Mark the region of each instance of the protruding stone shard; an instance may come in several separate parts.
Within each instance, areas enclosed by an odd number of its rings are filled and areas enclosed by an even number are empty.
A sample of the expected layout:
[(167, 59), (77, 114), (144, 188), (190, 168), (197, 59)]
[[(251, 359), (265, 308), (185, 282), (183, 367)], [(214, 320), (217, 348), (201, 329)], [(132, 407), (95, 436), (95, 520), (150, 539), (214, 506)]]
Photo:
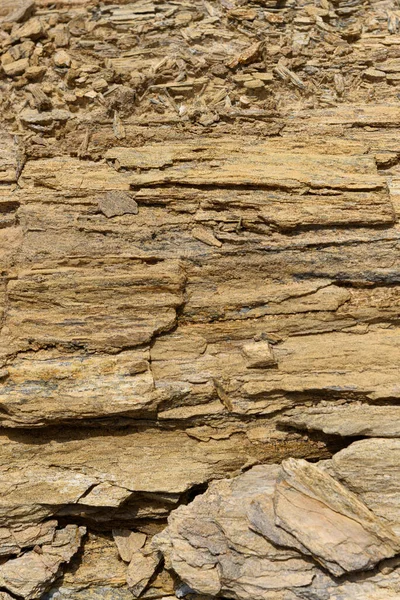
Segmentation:
[(140, 549), (134, 552), (133, 552), (127, 573), (127, 582), (129, 590), (130, 590), (135, 598), (139, 597), (147, 586), (150, 580), (154, 574), (161, 560), (161, 558), (157, 552)]
[(314, 563), (295, 550), (279, 547), (252, 530), (248, 517), (248, 512), (253, 501), (266, 496), (271, 501), (280, 466), (274, 465), (256, 466), (238, 478), (212, 483), (206, 493), (197, 497), (189, 506), (181, 506), (170, 515), (167, 529), (154, 538), (153, 544), (162, 551), (168, 568), (172, 568), (192, 589), (201, 594), (226, 596), (242, 600), (283, 600), (288, 589), (310, 585), (317, 571)]
[(312, 556), (334, 575), (339, 576), (347, 572), (371, 569), (384, 558), (390, 558), (400, 551), (400, 540), (396, 538), (394, 532), (381, 521), (351, 492), (317, 467), (303, 460), (288, 459), (282, 463), (282, 469), (276, 488), (274, 499), (274, 509), (277, 524), (297, 539), (302, 546), (308, 549)]
[[(153, 539), (153, 543), (164, 555), (167, 568), (173, 569), (187, 585), (199, 593), (211, 595), (224, 595), (241, 600), (274, 600), (328, 598), (322, 590), (340, 590), (341, 583), (334, 578), (341, 575), (355, 578), (360, 571), (371, 570), (376, 564), (399, 553), (400, 540), (387, 523), (373, 512), (351, 491), (327, 473), (332, 467), (329, 461), (314, 465), (303, 460), (289, 459), (278, 465), (258, 466), (234, 479), (213, 483), (205, 494), (197, 497), (191, 504), (179, 508), (170, 515), (167, 528)], [(395, 476), (392, 483), (400, 489)]]
[(114, 529), (112, 534), (122, 560), (128, 563), (132, 560), (133, 555), (143, 547), (147, 538), (146, 534), (125, 529)]
[(247, 368), (265, 368), (277, 365), (276, 364), (276, 360), (274, 356), (273, 351), (269, 343), (265, 341), (256, 342), (244, 345), (242, 351), (247, 363)]
[(138, 205), (132, 196), (132, 195), (123, 191), (110, 191), (103, 195), (99, 196), (98, 204), (101, 211), (105, 216), (109, 218), (126, 214), (138, 214)]
[(210, 246), (214, 246), (219, 248), (222, 246), (222, 242), (215, 237), (212, 232), (204, 227), (195, 227), (192, 231), (193, 237), (206, 244)]
[(282, 423), (300, 429), (321, 431), (327, 434), (346, 436), (352, 437), (357, 436), (380, 437), (400, 437), (400, 407), (396, 405), (375, 406), (370, 404), (361, 404), (354, 404), (307, 407), (293, 409), (280, 419)]

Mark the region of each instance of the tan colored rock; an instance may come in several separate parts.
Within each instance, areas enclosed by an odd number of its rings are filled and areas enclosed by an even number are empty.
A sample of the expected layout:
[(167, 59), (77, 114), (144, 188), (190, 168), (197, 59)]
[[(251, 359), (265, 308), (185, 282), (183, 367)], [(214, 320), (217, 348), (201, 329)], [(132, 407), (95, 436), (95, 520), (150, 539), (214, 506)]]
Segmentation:
[(132, 196), (122, 191), (120, 192), (109, 192), (106, 194), (99, 197), (99, 209), (109, 218), (126, 214), (138, 214), (138, 205)]
[(134, 553), (141, 549), (144, 545), (146, 541), (147, 535), (140, 532), (136, 532), (129, 530), (121, 529), (113, 530), (113, 538), (117, 546), (119, 554), (124, 561), (128, 563), (131, 562)]
[(343, 406), (339, 405), (328, 406), (304, 407), (291, 411), (281, 419), (281, 423), (300, 429), (314, 430), (321, 431), (327, 434), (346, 436), (391, 437), (400, 437), (400, 428), (399, 424), (400, 412), (399, 407), (394, 405), (380, 406), (365, 404), (347, 404)]
[(58, 50), (54, 55), (53, 59), (54, 61), (55, 66), (63, 68), (64, 67), (69, 67), (71, 64), (71, 58), (69, 54), (64, 50)]
[(14, 43), (22, 39), (30, 38), (35, 40), (43, 36), (44, 31), (43, 24), (39, 18), (35, 17), (30, 19), (25, 23), (16, 29), (12, 34), (11, 38)]
[(242, 351), (244, 356), (247, 361), (247, 368), (262, 368), (274, 366), (276, 363), (271, 346), (268, 342), (259, 341), (259, 342), (250, 343), (243, 346)]
[(302, 460), (289, 459), (282, 463), (282, 470), (275, 489), (274, 508), (276, 524), (296, 538), (302, 546), (308, 549), (312, 556), (334, 575), (339, 576), (347, 572), (372, 569), (379, 561), (393, 556), (399, 552), (400, 542), (392, 531), (369, 510), (356, 496), (328, 475), (323, 473), (316, 467)]
[(400, 497), (399, 493), (400, 485), (400, 480), (397, 467), (400, 453), (400, 441), (396, 439), (386, 439), (375, 438), (355, 442), (335, 455), (331, 461), (327, 461), (324, 467), (334, 477), (341, 481), (360, 497), (367, 507), (382, 519), (386, 521), (399, 536), (400, 530)]
[(134, 430), (117, 430), (87, 429), (64, 429), (54, 443), (51, 431), (42, 431), (40, 450), (37, 454), (37, 434), (19, 433), (13, 442), (5, 435), (0, 441), (0, 523), (4, 526), (36, 523), (51, 515), (79, 515), (83, 518), (110, 522), (110, 506), (114, 508), (111, 515), (120, 511), (121, 517), (132, 522), (137, 518), (165, 516), (167, 510), (175, 506), (181, 494), (200, 484), (240, 471), (242, 467), (252, 465), (273, 450), (274, 445), (253, 443), (245, 435), (246, 429), (211, 433), (206, 440), (201, 441), (181, 430), (150, 428), (145, 425)]
[(9, 63), (3, 64), (3, 69), (6, 75), (10, 77), (14, 77), (22, 74), (26, 71), (29, 66), (29, 60), (26, 58), (22, 58), (20, 59)]
[[(161, 530), (169, 514), (182, 504), (182, 522), (173, 511), (167, 555), (198, 590), (240, 600), (320, 600), (399, 596), (396, 558), (373, 562), (388, 554), (384, 535), (375, 521), (399, 532), (397, 430), (400, 287), (400, 205), (398, 61), (399, 14), (385, 2), (280, 3), (270, 0), (249, 6), (229, 1), (95, 3), (90, 0), (0, 1), (1, 34), (0, 254), (0, 568), (40, 551), (68, 521), (96, 530), (69, 564), (60, 565), (50, 589), (37, 594), (43, 600), (130, 600), (126, 566), (109, 531), (127, 530), (147, 536), (146, 543)], [(154, 567), (146, 546), (132, 548), (126, 534), (124, 557), (138, 556), (130, 571), (131, 586), (146, 600), (183, 596), (203, 600), (174, 574)], [(279, 502), (279, 515), (287, 530), (277, 524), (273, 501), (284, 482), (303, 507), (302, 517)], [(319, 461), (309, 482), (297, 463), (295, 476), (283, 475), (278, 463), (291, 457)], [(321, 562), (336, 571), (360, 567), (366, 570), (331, 576)], [(372, 437), (350, 447), (348, 436)], [(328, 536), (344, 545), (341, 554)], [(206, 501), (198, 495), (209, 484)], [(353, 540), (361, 540), (357, 557)]]
[[(145, 351), (130, 351), (111, 356), (78, 356), (44, 352), (38, 354), (31, 360), (24, 359), (14, 362), (7, 371), (0, 393), (0, 400), (7, 410), (0, 418), (0, 422), (3, 426), (12, 427), (42, 426), (53, 423), (71, 421), (77, 419), (89, 419), (109, 417), (123, 417), (138, 418), (155, 414), (157, 406), (162, 398), (154, 389), (154, 382), (148, 363), (149, 353)], [(62, 361), (62, 368), (54, 369)]]
[(135, 598), (139, 597), (147, 586), (151, 578), (154, 574), (160, 562), (161, 558), (157, 556), (156, 552), (148, 552), (139, 549), (133, 552), (127, 571), (127, 584), (129, 589)]
[(205, 494), (197, 497), (189, 506), (182, 506), (171, 514), (166, 530), (154, 538), (153, 544), (160, 548), (165, 558), (167, 567), (172, 569), (196, 592), (208, 595), (224, 594), (240, 599), (262, 598), (284, 600), (287, 589), (310, 585), (316, 573), (316, 567), (296, 551), (276, 546), (250, 529), (247, 512), (252, 502), (265, 495), (272, 496), (279, 468), (275, 465), (256, 466), (237, 479), (214, 482)]
[(54, 538), (50, 544), (45, 544), (16, 558), (10, 560), (0, 566), (0, 582), (2, 587), (17, 595), (29, 600), (39, 597), (57, 577), (61, 565), (69, 561), (79, 549), (82, 537), (86, 531), (84, 527), (79, 528), (75, 525), (67, 525), (65, 528), (57, 531)]
[(57, 524), (57, 521), (51, 520), (46, 522), (26, 526), (22, 525), (9, 529), (5, 527), (0, 528), (0, 555), (4, 556), (11, 555), (18, 555), (22, 549), (50, 543), (53, 541)]
[(28, 344), (22, 340), (32, 339), (40, 345), (59, 344), (69, 347), (73, 344), (91, 349), (119, 349), (149, 342), (154, 334), (171, 328), (175, 323), (176, 314), (175, 310), (182, 302), (184, 274), (178, 261), (171, 261), (160, 264), (150, 265), (134, 259), (123, 262), (113, 258), (108, 266), (99, 261), (76, 267), (67, 267), (63, 269), (49, 269), (21, 272), (20, 277), (9, 284), (9, 300), (10, 306), (8, 326), (12, 337), (22, 342), (22, 347)]
[[(279, 187), (289, 189), (298, 189), (305, 185), (318, 188), (318, 179), (314, 176), (324, 177), (324, 185), (329, 189), (341, 188), (351, 190), (383, 190), (386, 182), (378, 177), (374, 163), (369, 157), (364, 157), (332, 155), (320, 156), (310, 154), (305, 157), (297, 152), (285, 152), (268, 142), (239, 149), (232, 139), (214, 146), (211, 141), (204, 140), (201, 144), (174, 144), (167, 148), (153, 144), (134, 151), (124, 148), (115, 148), (107, 152), (106, 158), (114, 162), (118, 169), (128, 169), (139, 168), (146, 170), (164, 166), (164, 171), (131, 175), (130, 179), (131, 185), (142, 186), (169, 183), (200, 185), (211, 184), (225, 186), (233, 182), (237, 185), (275, 186), (279, 183)], [(184, 161), (189, 164), (183, 176), (179, 167), (173, 165), (178, 161)]]
[(382, 81), (386, 79), (386, 74), (385, 72), (378, 69), (373, 68), (369, 68), (363, 73), (363, 77), (368, 80), (371, 81)]
[(17, 3), (13, 0), (4, 0), (1, 12), (0, 14), (4, 22), (21, 22), (30, 17), (35, 7), (35, 0), (17, 0)]

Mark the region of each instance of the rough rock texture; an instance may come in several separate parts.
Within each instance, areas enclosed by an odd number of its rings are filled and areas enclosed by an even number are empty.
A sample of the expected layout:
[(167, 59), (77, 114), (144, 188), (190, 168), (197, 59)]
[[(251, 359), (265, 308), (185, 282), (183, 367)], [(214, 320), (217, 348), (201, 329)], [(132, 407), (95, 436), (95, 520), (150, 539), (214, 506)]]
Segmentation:
[[(167, 567), (174, 570), (197, 593), (209, 595), (223, 595), (241, 600), (266, 598), (287, 600), (294, 597), (305, 598), (352, 598), (351, 594), (379, 593), (379, 584), (388, 587), (391, 593), (399, 590), (397, 577), (389, 567), (381, 573), (392, 573), (385, 585), (383, 574), (379, 578), (373, 573), (369, 579), (366, 571), (374, 568), (378, 563), (399, 553), (400, 539), (384, 517), (386, 496), (400, 493), (400, 486), (395, 475), (386, 475), (386, 481), (380, 491), (381, 502), (376, 497), (373, 510), (338, 480), (339, 474), (332, 461), (315, 466), (303, 460), (289, 459), (278, 465), (257, 466), (237, 478), (213, 483), (205, 494), (196, 498), (191, 504), (179, 508), (172, 512), (168, 520), (168, 527), (153, 539), (153, 545), (161, 551), (165, 558)], [(348, 582), (327, 575), (338, 576), (364, 570), (363, 577), (348, 576)], [(374, 452), (379, 452), (381, 440), (375, 440), (367, 456), (373, 462)], [(334, 456), (340, 465), (345, 450)], [(375, 489), (370, 481), (365, 480), (365, 488)], [(328, 474), (327, 470), (335, 473), (336, 479)], [(358, 589), (358, 580), (366, 583)]]
[(399, 597), (400, 515), (399, 438), (400, 288), (400, 142), (400, 10), (389, 0), (95, 0), (1, 0), (0, 17), (0, 600), (128, 600), (136, 596), (150, 600), (222, 595), (240, 600), (391, 600)]

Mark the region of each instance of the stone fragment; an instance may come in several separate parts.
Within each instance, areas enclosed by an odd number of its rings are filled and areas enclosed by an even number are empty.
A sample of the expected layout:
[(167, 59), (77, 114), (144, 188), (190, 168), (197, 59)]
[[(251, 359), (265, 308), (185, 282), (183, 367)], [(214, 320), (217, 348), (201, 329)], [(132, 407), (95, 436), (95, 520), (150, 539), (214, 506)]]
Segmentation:
[(129, 589), (135, 598), (139, 597), (147, 586), (150, 580), (154, 574), (161, 560), (161, 556), (157, 556), (157, 552), (147, 552), (144, 550), (137, 550), (133, 552), (127, 573), (127, 584)]
[(45, 544), (16, 558), (3, 563), (0, 567), (0, 585), (11, 593), (22, 597), (27, 600), (32, 600), (41, 596), (56, 578), (59, 574), (59, 570), (62, 564), (68, 562), (79, 549), (82, 537), (86, 533), (86, 528), (68, 524), (64, 529), (58, 530), (50, 544)]
[(53, 34), (54, 39), (54, 43), (57, 48), (63, 47), (67, 47), (69, 45), (70, 37), (69, 31), (67, 26), (63, 24), (58, 24), (55, 28)]
[(44, 75), (46, 71), (45, 67), (39, 66), (30, 66), (26, 69), (25, 73), (25, 77), (30, 81), (39, 81)]
[(34, 10), (35, 6), (35, 0), (18, 0), (12, 3), (12, 7), (9, 12), (4, 18), (0, 20), (6, 22), (6, 23), (21, 22), (25, 20), (31, 16)]
[(386, 73), (377, 69), (373, 68), (368, 68), (363, 74), (364, 78), (370, 81), (382, 81), (386, 79)]
[(259, 90), (264, 88), (264, 84), (262, 80), (258, 79), (255, 78), (250, 80), (243, 83), (244, 87), (250, 90)]
[(14, 77), (23, 74), (29, 66), (29, 59), (25, 58), (21, 58), (21, 59), (14, 61), (10, 63), (3, 64), (3, 69), (7, 76)]
[(269, 343), (265, 341), (260, 341), (244, 345), (242, 349), (243, 354), (247, 362), (247, 368), (264, 368), (274, 366), (276, 365), (276, 360), (273, 353), (272, 349)]
[(112, 534), (122, 560), (128, 563), (132, 560), (133, 555), (144, 546), (147, 538), (146, 534), (125, 529), (114, 529)]
[(274, 81), (274, 77), (273, 73), (269, 72), (254, 72), (256, 73), (252, 73), (252, 77), (257, 80), (261, 80), (264, 84), (271, 83)]
[(44, 29), (41, 20), (37, 17), (30, 19), (25, 23), (16, 29), (12, 34), (11, 39), (14, 43), (22, 39), (29, 38), (35, 40), (39, 38), (44, 34)]
[(303, 460), (289, 459), (282, 463), (282, 471), (276, 486), (274, 501), (274, 510), (276, 517), (276, 524), (296, 538), (302, 546), (308, 549), (312, 556), (334, 575), (339, 576), (347, 572), (371, 569), (381, 560), (394, 556), (400, 549), (400, 541), (386, 524), (380, 520), (351, 492), (317, 467)]
[(207, 229), (203, 227), (195, 227), (192, 231), (192, 235), (197, 239), (210, 246), (214, 246), (219, 248), (222, 246), (222, 242), (215, 237), (212, 232)]
[[(65, 570), (62, 580), (54, 583), (54, 587), (48, 591), (48, 597), (54, 600), (65, 597), (73, 599), (84, 597), (83, 590), (86, 590), (87, 597), (97, 599), (102, 591), (106, 600), (114, 600), (113, 593), (118, 599), (118, 590), (122, 588), (129, 592), (126, 586), (126, 578), (127, 566), (119, 558), (114, 542), (108, 534), (89, 532), (83, 541), (80, 556), (73, 561), (70, 568)], [(47, 600), (47, 593), (44, 598)]]
[[(14, 362), (8, 371), (0, 389), (0, 400), (7, 408), (7, 412), (0, 415), (0, 424), (7, 427), (30, 427), (41, 426), (74, 420), (124, 416), (132, 418), (155, 414), (156, 408), (159, 402), (158, 395), (154, 390), (154, 381), (147, 362), (148, 352), (121, 352), (115, 356), (99, 355), (89, 355), (81, 357), (66, 354), (59, 356), (46, 353), (36, 354), (32, 361), (23, 360)], [(60, 367), (55, 371), (55, 364)]]
[(14, 528), (0, 527), (0, 556), (5, 556), (14, 554), (18, 555), (22, 549), (29, 547), (33, 547), (38, 545), (52, 543), (58, 521), (50, 520), (42, 523), (25, 526), (21, 525)]
[[(142, 516), (158, 518), (175, 506), (181, 495), (193, 487), (240, 471), (243, 466), (252, 464), (272, 450), (262, 445), (252, 444), (245, 435), (223, 434), (200, 441), (186, 434), (185, 430), (148, 426), (148, 422), (128, 429), (102, 428), (60, 428), (56, 444), (52, 437), (53, 428), (45, 429), (40, 434), (41, 445), (38, 453), (37, 433), (22, 431), (13, 434), (13, 441), (6, 434), (0, 438), (0, 525), (8, 527), (39, 523), (55, 514), (64, 516), (79, 515), (83, 518), (93, 515), (92, 519), (110, 522), (110, 506), (114, 506), (111, 515), (126, 508), (125, 519), (133, 520)], [(85, 496), (94, 501), (89, 507), (85, 502)], [(120, 507), (115, 506), (119, 497)]]
[(334, 477), (339, 480), (356, 494), (369, 509), (390, 525), (400, 538), (400, 475), (398, 467), (400, 463), (400, 439), (390, 439), (374, 438), (354, 442), (348, 447), (335, 454), (331, 460), (322, 463), (322, 467)]
[(400, 407), (396, 405), (377, 406), (368, 404), (342, 405), (304, 407), (292, 410), (280, 419), (281, 423), (300, 429), (315, 430), (331, 435), (381, 437), (400, 437)]
[(55, 122), (64, 122), (69, 120), (72, 116), (70, 112), (66, 110), (60, 109), (56, 109), (44, 112), (40, 112), (36, 110), (32, 109), (25, 109), (19, 115), (21, 122), (28, 126), (36, 127), (40, 127), (53, 126)]
[(65, 67), (69, 67), (71, 64), (71, 58), (69, 54), (64, 50), (59, 50), (54, 54), (53, 59), (55, 66), (61, 68)]
[(131, 194), (121, 191), (110, 191), (103, 195), (99, 196), (98, 205), (100, 210), (105, 216), (109, 218), (126, 214), (138, 214), (138, 205)]

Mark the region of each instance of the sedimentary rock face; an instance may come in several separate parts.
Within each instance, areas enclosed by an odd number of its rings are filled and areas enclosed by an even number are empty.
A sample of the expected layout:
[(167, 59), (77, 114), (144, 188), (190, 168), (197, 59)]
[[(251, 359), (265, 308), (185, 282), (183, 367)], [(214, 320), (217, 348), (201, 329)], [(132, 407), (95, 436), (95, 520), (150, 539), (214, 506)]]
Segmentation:
[(398, 563), (400, 554), (399, 431), (400, 296), (399, 149), (400, 13), (394, 3), (334, 0), (248, 0), (0, 0), (0, 600), (155, 600), (232, 598), (242, 600), (393, 600), (400, 596)]

